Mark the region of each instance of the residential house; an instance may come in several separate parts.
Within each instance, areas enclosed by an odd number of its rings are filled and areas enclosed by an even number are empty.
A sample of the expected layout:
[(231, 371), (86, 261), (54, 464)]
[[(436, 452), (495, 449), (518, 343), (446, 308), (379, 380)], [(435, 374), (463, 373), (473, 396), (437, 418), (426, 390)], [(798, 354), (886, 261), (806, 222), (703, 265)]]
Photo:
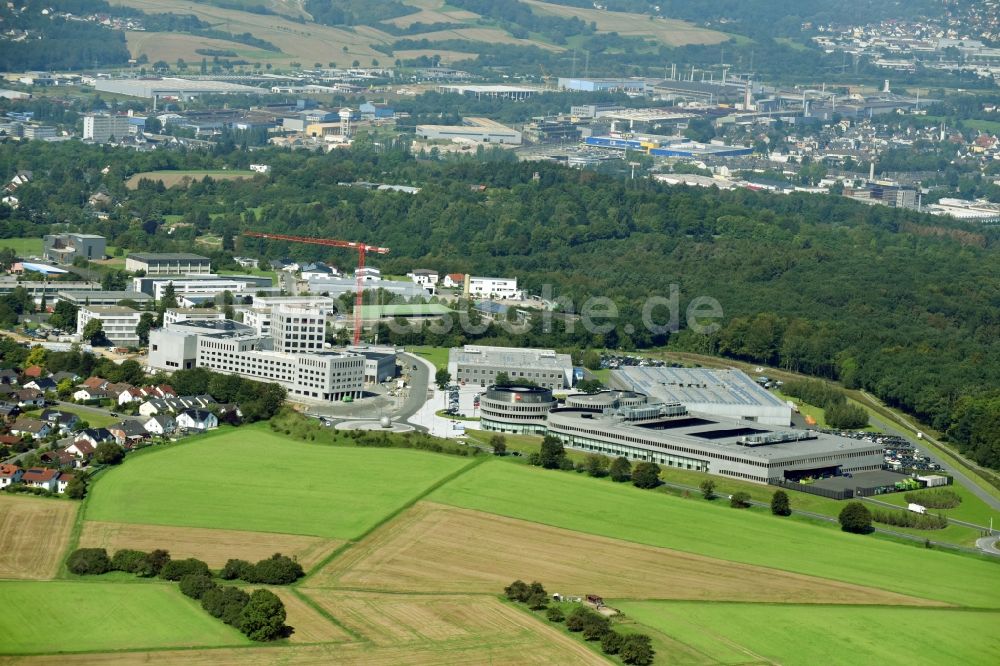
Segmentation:
[(68, 452), (64, 449), (58, 449), (43, 453), (39, 458), (43, 463), (56, 465), (60, 467), (76, 467), (80, 466), (80, 462), (73, 454)]
[(21, 411), (17, 404), (5, 401), (0, 401), (0, 419), (7, 421), (17, 417)]
[(170, 408), (165, 399), (161, 398), (152, 398), (143, 403), (139, 408), (139, 414), (147, 417), (159, 414), (171, 412)]
[(129, 420), (125, 420), (108, 427), (108, 431), (114, 436), (117, 443), (122, 446), (129, 446), (148, 437), (148, 433), (143, 424), (138, 421)]
[(223, 403), (218, 405), (215, 411), (220, 421), (220, 422), (234, 424), (234, 425), (239, 424), (243, 416), (242, 412), (237, 404), (233, 403)]
[(301, 268), (300, 277), (304, 280), (328, 278), (337, 276), (340, 272), (336, 268), (328, 265), (323, 262), (316, 262), (305, 265)]
[(34, 440), (38, 440), (43, 439), (51, 433), (52, 427), (49, 423), (36, 419), (24, 417), (19, 417), (10, 428), (11, 433), (23, 437), (30, 437)]
[(176, 413), (183, 410), (199, 408), (204, 409), (214, 409), (218, 404), (216, 400), (207, 394), (199, 396), (188, 396), (157, 398), (152, 398), (139, 407), (139, 414), (143, 416), (151, 416), (164, 413)]
[(456, 273), (454, 274), (448, 274), (444, 277), (443, 284), (444, 288), (463, 288), (464, 286), (465, 275), (460, 273)]
[(30, 468), (24, 472), (21, 478), (21, 482), (29, 486), (43, 488), (50, 491), (56, 490), (57, 485), (57, 481), (59, 474), (57, 470), (46, 468)]
[(91, 428), (80, 431), (74, 438), (75, 443), (79, 443), (84, 441), (88, 442), (94, 447), (103, 442), (112, 441), (116, 441), (115, 437), (105, 428)]
[(73, 399), (78, 402), (98, 402), (109, 398), (110, 397), (106, 390), (102, 389), (82, 388), (72, 394)]
[(80, 420), (78, 415), (68, 412), (57, 410), (47, 409), (42, 412), (40, 417), (43, 421), (47, 422), (53, 427), (64, 433), (72, 430)]
[(119, 405), (125, 405), (135, 401), (142, 401), (151, 398), (157, 398), (176, 397), (176, 393), (172, 387), (168, 385), (161, 385), (157, 386), (147, 386), (139, 388), (133, 388), (129, 391), (123, 392), (118, 396), (118, 401)]
[(81, 388), (102, 389), (106, 388), (111, 383), (107, 380), (100, 377), (93, 376), (88, 378), (81, 383)]
[(4, 488), (15, 483), (20, 482), (24, 471), (18, 466), (10, 464), (0, 464), (0, 488)]
[(117, 402), (122, 394), (136, 389), (131, 384), (125, 383), (109, 383), (103, 390), (107, 393), (109, 398)]
[(432, 287), (438, 283), (439, 275), (437, 271), (426, 269), (414, 269), (414, 270), (406, 275), (415, 283), (425, 287)]
[(218, 427), (218, 419), (213, 413), (199, 409), (189, 409), (183, 411), (177, 418), (177, 426), (184, 429), (205, 431), (203, 430), (213, 429)]
[(0, 446), (12, 447), (19, 444), (23, 444), (22, 438), (8, 434), (4, 435), (0, 435)]
[(22, 410), (26, 407), (41, 407), (45, 405), (45, 399), (44, 394), (36, 389), (22, 389), (13, 393), (12, 396), (16, 396), (18, 405)]
[(24, 387), (38, 390), (44, 392), (51, 391), (55, 391), (57, 387), (57, 383), (50, 378), (46, 377), (42, 377), (29, 381), (24, 384)]
[(64, 474), (60, 474), (57, 480), (57, 493), (64, 494), (66, 491), (70, 482), (75, 478), (75, 475), (63, 473)]
[(32, 365), (25, 369), (22, 375), (27, 378), (39, 378), (43, 375), (44, 371), (40, 366), (36, 365)]
[(0, 369), (0, 384), (9, 385), (14, 385), (18, 384), (19, 376), (15, 370), (9, 368)]
[(146, 431), (151, 434), (160, 436), (172, 433), (176, 428), (176, 422), (173, 416), (169, 414), (158, 414), (149, 418), (144, 424)]
[(65, 371), (61, 371), (53, 374), (51, 378), (57, 385), (63, 381), (68, 379), (75, 384), (79, 380), (79, 376), (74, 373)]
[(89, 439), (79, 438), (72, 443), (65, 447), (63, 450), (68, 452), (79, 459), (88, 460), (96, 450), (96, 446)]

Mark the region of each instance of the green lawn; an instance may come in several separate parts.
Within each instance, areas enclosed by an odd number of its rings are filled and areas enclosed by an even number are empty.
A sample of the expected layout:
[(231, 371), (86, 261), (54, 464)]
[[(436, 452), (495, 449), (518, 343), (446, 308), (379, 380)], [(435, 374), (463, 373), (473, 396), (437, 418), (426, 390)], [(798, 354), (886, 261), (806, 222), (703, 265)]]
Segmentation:
[[(109, 425), (120, 422), (122, 419), (109, 416), (105, 414), (86, 411), (77, 407), (59, 405), (52, 408), (62, 412), (72, 413), (78, 415), (80, 419), (86, 421), (93, 427), (106, 427)], [(40, 415), (42, 410), (38, 410), (30, 414), (36, 418)]]
[(565, 472), (549, 471), (494, 459), (471, 470), (433, 492), (428, 499), (568, 529), (737, 561), (840, 580), (952, 603), (995, 608), (1000, 607), (1000, 564), (933, 550), (926, 550), (754, 512), (730, 510), (693, 498), (680, 498)]
[(438, 369), (447, 368), (449, 349), (442, 347), (418, 346), (406, 347), (407, 352), (421, 357), (430, 362)]
[(203, 611), (197, 603), (181, 594), (176, 584), (91, 582), (22, 582), (0, 581), (0, 654), (17, 654), (96, 651), (151, 648), (244, 645), (250, 642), (242, 634)]
[(86, 519), (93, 520), (300, 534), (342, 539), (354, 539), (444, 477), (469, 463), (468, 459), (408, 450), (334, 447), (297, 442), (252, 426), (225, 430), (178, 445), (130, 457), (125, 464), (106, 473), (95, 484), (88, 501)]
[[(931, 513), (940, 513), (945, 516), (974, 523), (988, 528), (990, 521), (990, 517), (994, 518), (994, 522), (1000, 527), (1000, 512), (993, 511), (986, 503), (963, 486), (956, 484), (945, 487), (960, 496), (963, 500), (958, 506), (951, 509), (927, 509)], [(905, 497), (905, 493), (894, 493), (887, 495), (879, 496), (875, 499), (905, 507), (908, 503)], [(921, 491), (916, 491), (918, 495)]]
[(43, 242), (41, 237), (33, 238), (8, 238), (0, 239), (0, 248), (12, 248), (18, 257), (31, 256), (41, 256), (43, 249)]
[(899, 607), (869, 607), (681, 602), (626, 602), (612, 602), (631, 618), (685, 644), (704, 656), (703, 663), (735, 664), (775, 662), (788, 665), (841, 664), (993, 664), (1000, 647), (1000, 634), (996, 630), (1000, 620), (1000, 613), (958, 610), (922, 609)]

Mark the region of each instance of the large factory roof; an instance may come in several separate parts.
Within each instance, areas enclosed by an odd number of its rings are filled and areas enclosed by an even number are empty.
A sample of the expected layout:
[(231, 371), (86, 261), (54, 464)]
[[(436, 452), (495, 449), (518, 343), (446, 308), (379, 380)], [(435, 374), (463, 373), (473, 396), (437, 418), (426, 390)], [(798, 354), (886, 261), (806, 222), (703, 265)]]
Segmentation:
[(169, 77), (156, 79), (128, 79), (98, 80), (95, 85), (97, 91), (114, 93), (137, 97), (151, 98), (172, 96), (181, 97), (187, 95), (238, 93), (259, 93), (262, 89), (244, 85), (212, 80), (195, 80)]
[(449, 350), (449, 364), (454, 363), (466, 365), (497, 367), (552, 369), (564, 370), (572, 366), (571, 357), (567, 354), (558, 354), (553, 350), (521, 348), (513, 348), (473, 345), (467, 345), (463, 348), (453, 348)]
[(648, 394), (666, 402), (677, 402), (687, 405), (729, 405), (786, 407), (785, 403), (760, 386), (744, 373), (738, 370), (717, 370), (700, 368), (641, 367), (632, 366), (613, 370), (613, 376), (633, 390)]

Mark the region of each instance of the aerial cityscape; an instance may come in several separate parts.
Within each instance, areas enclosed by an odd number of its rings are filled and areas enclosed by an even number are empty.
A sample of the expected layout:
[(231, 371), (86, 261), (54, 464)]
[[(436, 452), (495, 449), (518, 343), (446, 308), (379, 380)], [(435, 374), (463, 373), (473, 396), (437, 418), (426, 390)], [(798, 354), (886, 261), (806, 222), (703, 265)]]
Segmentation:
[(0, 664), (23, 664), (724, 664), (995, 664), (1000, 654), (1000, 376), (1000, 0), (769, 0), (49, 0), (0, 5)]

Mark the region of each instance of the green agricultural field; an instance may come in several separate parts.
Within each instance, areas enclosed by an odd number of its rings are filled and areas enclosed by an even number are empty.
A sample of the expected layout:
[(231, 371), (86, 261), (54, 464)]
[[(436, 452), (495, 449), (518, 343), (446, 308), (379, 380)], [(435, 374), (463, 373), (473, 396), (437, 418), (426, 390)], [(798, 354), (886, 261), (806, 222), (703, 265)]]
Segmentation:
[(175, 584), (92, 582), (5, 582), (0, 583), (0, 654), (17, 654), (98, 651), (151, 648), (245, 645), (251, 642), (234, 629), (210, 616), (194, 601), (182, 595)]
[(12, 248), (19, 257), (28, 256), (41, 256), (43, 249), (43, 244), (41, 236), (34, 238), (8, 238), (0, 239), (0, 248)]
[(409, 450), (330, 447), (293, 441), (256, 427), (224, 430), (189, 442), (140, 454), (102, 476), (90, 495), (85, 516), (87, 520), (285, 533), (344, 539), (354, 539), (443, 478), (469, 464), (468, 459)]
[[(995, 590), (1000, 588), (1000, 564), (861, 536), (754, 512), (737, 511), (698, 499), (674, 497), (569, 473), (546, 470), (496, 460), (480, 465), (446, 484), (427, 497), (431, 500), (579, 531), (730, 560), (845, 581), (956, 604), (1000, 608)], [(903, 574), (918, 570), (920, 575)]]
[(930, 664), (993, 664), (1000, 647), (1000, 635), (996, 631), (1000, 618), (1000, 613), (949, 609), (926, 609), (887, 607), (769, 605), (731, 603), (639, 602), (612, 602), (632, 619), (687, 645), (704, 656), (704, 661), (723, 664), (764, 663), (773, 661), (791, 666), (840, 663), (871, 664), (923, 663)]

